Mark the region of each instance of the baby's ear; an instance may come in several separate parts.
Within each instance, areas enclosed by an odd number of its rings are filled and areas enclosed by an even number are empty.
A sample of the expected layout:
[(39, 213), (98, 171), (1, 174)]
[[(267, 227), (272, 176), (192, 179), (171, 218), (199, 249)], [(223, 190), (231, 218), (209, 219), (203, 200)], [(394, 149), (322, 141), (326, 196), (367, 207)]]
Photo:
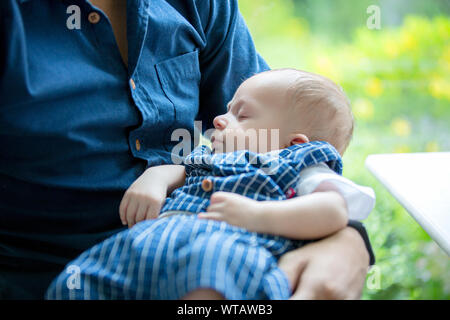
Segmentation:
[(309, 142), (309, 138), (305, 135), (304, 134), (296, 133), (297, 134), (292, 134), (292, 136), (290, 138), (290, 146), (295, 145), (293, 144), (297, 144), (308, 143)]

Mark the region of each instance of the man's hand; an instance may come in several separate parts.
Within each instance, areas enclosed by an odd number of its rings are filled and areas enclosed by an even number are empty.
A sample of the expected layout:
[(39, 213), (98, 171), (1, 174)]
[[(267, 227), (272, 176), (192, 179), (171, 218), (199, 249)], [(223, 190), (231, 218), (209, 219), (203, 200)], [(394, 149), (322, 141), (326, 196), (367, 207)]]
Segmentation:
[(279, 261), (279, 266), (286, 274), (293, 289), (293, 294), (290, 299), (300, 300), (305, 299), (360, 299), (364, 285), (369, 263), (369, 256), (363, 240), (357, 231), (352, 228), (348, 227), (322, 240), (311, 243), (301, 248), (289, 252), (283, 255)]
[(210, 198), (210, 204), (207, 208), (207, 212), (202, 212), (198, 214), (198, 218), (210, 219), (220, 221), (224, 221), (232, 225), (244, 228), (252, 232), (258, 232), (261, 228), (262, 221), (259, 206), (259, 202), (244, 196), (235, 193), (219, 191), (212, 194)]
[(166, 183), (150, 170), (147, 170), (128, 188), (123, 197), (119, 207), (120, 217), (123, 224), (131, 228), (135, 224), (141, 221), (151, 219), (157, 218), (162, 207), (166, 199), (168, 187)]

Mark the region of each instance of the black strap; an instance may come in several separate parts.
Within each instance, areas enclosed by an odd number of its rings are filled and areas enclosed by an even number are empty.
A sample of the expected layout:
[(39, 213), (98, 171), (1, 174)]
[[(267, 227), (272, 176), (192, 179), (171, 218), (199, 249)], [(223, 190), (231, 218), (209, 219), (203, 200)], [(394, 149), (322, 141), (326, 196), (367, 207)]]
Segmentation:
[(369, 265), (374, 265), (375, 263), (375, 256), (373, 252), (371, 244), (369, 239), (368, 234), (363, 224), (360, 222), (356, 220), (349, 220), (348, 222), (348, 226), (353, 228), (357, 230), (363, 239), (370, 257)]

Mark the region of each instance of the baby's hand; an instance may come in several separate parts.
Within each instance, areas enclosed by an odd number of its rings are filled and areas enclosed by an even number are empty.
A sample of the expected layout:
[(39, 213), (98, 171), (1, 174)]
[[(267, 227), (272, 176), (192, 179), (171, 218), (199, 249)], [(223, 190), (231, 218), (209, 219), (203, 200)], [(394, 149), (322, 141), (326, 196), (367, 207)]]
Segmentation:
[(127, 223), (130, 228), (135, 224), (141, 221), (151, 219), (157, 218), (166, 199), (167, 193), (167, 185), (159, 179), (158, 179), (148, 171), (146, 171), (128, 188), (123, 197), (119, 207), (121, 221), (125, 226)]
[(220, 191), (212, 194), (210, 200), (210, 204), (207, 208), (207, 212), (201, 212), (198, 214), (198, 218), (210, 219), (220, 221), (224, 221), (232, 225), (244, 228), (252, 232), (258, 232), (261, 228), (262, 223), (263, 223), (259, 208), (259, 202), (244, 196), (238, 194)]

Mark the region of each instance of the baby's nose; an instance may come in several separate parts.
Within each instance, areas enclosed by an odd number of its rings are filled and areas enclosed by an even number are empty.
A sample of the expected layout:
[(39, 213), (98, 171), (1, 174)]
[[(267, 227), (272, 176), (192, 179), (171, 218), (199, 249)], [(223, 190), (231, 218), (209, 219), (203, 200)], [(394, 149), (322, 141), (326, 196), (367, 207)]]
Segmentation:
[(218, 116), (214, 118), (213, 123), (214, 127), (221, 130), (225, 129), (227, 125), (227, 121), (221, 116)]

